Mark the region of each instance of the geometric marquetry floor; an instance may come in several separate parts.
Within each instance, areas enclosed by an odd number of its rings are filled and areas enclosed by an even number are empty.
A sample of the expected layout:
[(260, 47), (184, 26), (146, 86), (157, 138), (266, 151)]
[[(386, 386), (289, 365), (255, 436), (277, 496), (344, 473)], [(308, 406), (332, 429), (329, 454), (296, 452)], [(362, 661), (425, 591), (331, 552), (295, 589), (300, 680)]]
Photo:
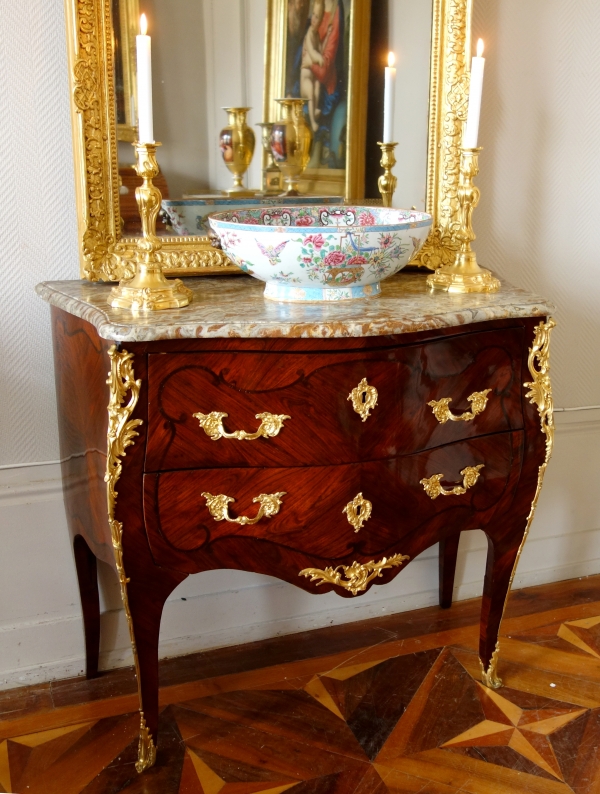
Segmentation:
[(478, 601), (464, 602), (447, 611), (430, 609), (162, 662), (160, 739), (157, 765), (140, 777), (135, 771), (138, 722), (131, 671), (113, 671), (90, 683), (80, 679), (0, 694), (0, 791), (21, 794), (268, 794), (399, 794), (406, 792), (425, 794), (560, 794), (600, 794), (600, 576), (514, 593), (503, 627), (499, 671), (506, 686), (494, 692), (480, 685), (476, 652)]

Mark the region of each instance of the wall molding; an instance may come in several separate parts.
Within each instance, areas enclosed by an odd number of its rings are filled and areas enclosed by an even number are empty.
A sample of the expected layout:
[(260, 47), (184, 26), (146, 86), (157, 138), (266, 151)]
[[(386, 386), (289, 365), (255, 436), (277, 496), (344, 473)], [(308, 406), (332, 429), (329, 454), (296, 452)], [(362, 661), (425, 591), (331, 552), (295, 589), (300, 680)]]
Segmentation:
[[(438, 594), (436, 578), (437, 559), (434, 548), (426, 556), (413, 564), (430, 570), (417, 574), (436, 584), (420, 592), (399, 592), (390, 596), (348, 602), (338, 598), (339, 605), (332, 608), (326, 596), (313, 597), (317, 603), (326, 601), (325, 608), (316, 612), (287, 616), (265, 622), (257, 622), (218, 628), (208, 632), (203, 628), (174, 637), (161, 637), (160, 659), (169, 658), (205, 650), (245, 643), (336, 625), (437, 605)], [(83, 675), (85, 667), (83, 651), (83, 631), (80, 617), (67, 617), (0, 628), (0, 643), (6, 647), (19, 643), (25, 647), (42, 644), (54, 648), (57, 637), (69, 653), (61, 658), (25, 666), (15, 665), (0, 670), (0, 690), (35, 684)], [(190, 624), (184, 613), (200, 616), (208, 610), (222, 611), (224, 598), (239, 606), (240, 593), (232, 591), (189, 598), (184, 602), (179, 598), (167, 603), (164, 624)], [(596, 574), (599, 569), (598, 560), (582, 560), (547, 570), (517, 571), (514, 589)], [(104, 670), (132, 666), (133, 660), (127, 639), (124, 615), (120, 609), (102, 614), (102, 630), (111, 634), (115, 624), (119, 624), (119, 636), (124, 642), (100, 654), (100, 668)], [(485, 562), (485, 543), (483, 539), (475, 541), (475, 548), (461, 552), (459, 567), (469, 566), (479, 571), (475, 581), (461, 583), (455, 590), (455, 602), (480, 596)], [(275, 584), (271, 598), (274, 602), (287, 595), (288, 587)]]

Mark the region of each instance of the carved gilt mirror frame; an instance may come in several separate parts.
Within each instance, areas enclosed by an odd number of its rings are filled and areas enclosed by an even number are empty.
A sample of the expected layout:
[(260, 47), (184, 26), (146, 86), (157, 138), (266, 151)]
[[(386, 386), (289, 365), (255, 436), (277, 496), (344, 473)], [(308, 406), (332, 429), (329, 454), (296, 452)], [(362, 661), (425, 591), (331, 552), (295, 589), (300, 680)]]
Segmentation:
[[(110, 0), (65, 0), (69, 58), (81, 277), (86, 279), (112, 281), (133, 275), (137, 239), (121, 237), (120, 226), (117, 130), (115, 110), (114, 61)], [(432, 0), (433, 14), (431, 53), (429, 135), (426, 209), (435, 217), (429, 240), (412, 263), (432, 269), (452, 261), (457, 248), (459, 162), (463, 121), (466, 117), (468, 93), (472, 0)], [(240, 272), (221, 251), (212, 247), (207, 237), (162, 237), (163, 247), (160, 253), (164, 270), (174, 275), (189, 275)]]

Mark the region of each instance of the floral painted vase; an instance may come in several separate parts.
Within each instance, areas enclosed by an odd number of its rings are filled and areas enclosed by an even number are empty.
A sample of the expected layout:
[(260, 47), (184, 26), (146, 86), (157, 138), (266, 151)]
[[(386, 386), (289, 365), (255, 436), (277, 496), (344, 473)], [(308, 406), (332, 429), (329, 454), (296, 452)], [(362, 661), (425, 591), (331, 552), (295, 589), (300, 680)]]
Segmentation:
[(243, 178), (252, 160), (255, 146), (255, 134), (246, 122), (247, 114), (250, 108), (223, 108), (229, 115), (229, 125), (221, 130), (219, 139), (222, 156), (226, 166), (234, 176), (234, 186), (226, 191), (229, 196), (249, 196), (254, 195), (254, 191), (250, 191), (243, 186)]

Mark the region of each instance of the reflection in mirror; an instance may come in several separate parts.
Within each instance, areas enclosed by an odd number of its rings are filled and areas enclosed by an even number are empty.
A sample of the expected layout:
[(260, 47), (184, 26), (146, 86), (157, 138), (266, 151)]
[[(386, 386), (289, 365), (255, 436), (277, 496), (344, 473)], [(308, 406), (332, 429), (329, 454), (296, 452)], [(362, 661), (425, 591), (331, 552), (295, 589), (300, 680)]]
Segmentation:
[(114, 70), (117, 135), (118, 140), (133, 142), (136, 136), (137, 111), (135, 69), (135, 37), (138, 31), (140, 13), (138, 0), (111, 0), (111, 9), (113, 33)]
[[(134, 191), (139, 181), (133, 170), (132, 122), (135, 117), (135, 34), (140, 12), (147, 14), (152, 42), (154, 133), (162, 145), (157, 154), (162, 173), (155, 182), (163, 195), (173, 201), (185, 200), (167, 224), (159, 223), (159, 234), (206, 234), (205, 215), (219, 207), (197, 203), (228, 198), (223, 194), (233, 183), (219, 149), (219, 132), (228, 124), (224, 107), (251, 107), (247, 121), (257, 135), (255, 153), (244, 180), (247, 187), (258, 192), (264, 188), (264, 172), (269, 160), (262, 147), (260, 123), (281, 120), (281, 109), (271, 99), (296, 93), (306, 99), (304, 117), (313, 134), (310, 163), (300, 184), (301, 192), (344, 195), (343, 168), (344, 155), (362, 157), (366, 173), (355, 198), (378, 199), (377, 180), (381, 153), (377, 144), (383, 134), (383, 75), (389, 50), (395, 52), (397, 64), (394, 122), (398, 185), (393, 205), (425, 209), (429, 122), (430, 54), (433, 0), (376, 0), (372, 3), (371, 30), (358, 30), (355, 42), (350, 38), (352, 5), (360, 0), (197, 0), (111, 0), (115, 56), (115, 80), (119, 143), (120, 207), (124, 236), (139, 234), (140, 226)], [(368, 98), (363, 113), (362, 152), (345, 152), (347, 111), (350, 61), (365, 43), (368, 39)], [(285, 28), (278, 40), (272, 31), (283, 19)], [(190, 196), (196, 199), (196, 207), (190, 207)], [(278, 74), (272, 63), (282, 63)]]

